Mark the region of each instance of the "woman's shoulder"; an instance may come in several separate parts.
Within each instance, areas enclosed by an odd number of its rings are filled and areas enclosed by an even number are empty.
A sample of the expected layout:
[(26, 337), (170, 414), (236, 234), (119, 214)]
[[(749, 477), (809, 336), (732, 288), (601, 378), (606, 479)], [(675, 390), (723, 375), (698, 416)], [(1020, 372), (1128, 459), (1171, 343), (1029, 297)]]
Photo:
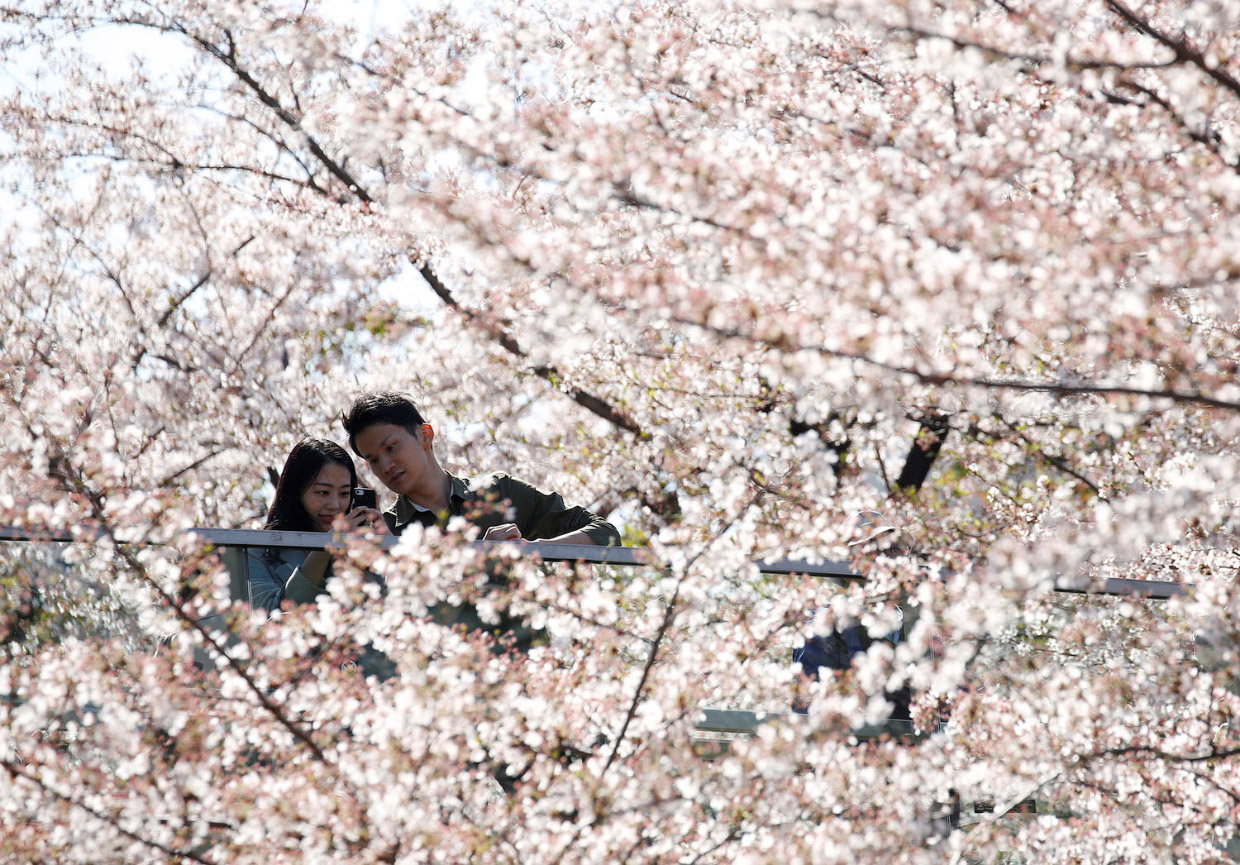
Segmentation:
[(310, 551), (299, 549), (275, 547), (250, 547), (247, 551), (248, 556), (272, 567), (283, 565), (292, 565), (299, 568), (304, 562)]

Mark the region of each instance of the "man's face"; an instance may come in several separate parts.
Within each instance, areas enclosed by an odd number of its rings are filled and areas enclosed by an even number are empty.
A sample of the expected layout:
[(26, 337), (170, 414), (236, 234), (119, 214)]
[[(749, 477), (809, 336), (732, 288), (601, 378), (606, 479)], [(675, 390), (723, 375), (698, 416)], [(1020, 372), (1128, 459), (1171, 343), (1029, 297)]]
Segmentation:
[(419, 490), (423, 484), (429, 480), (431, 432), (428, 426), (418, 427), (418, 435), (413, 435), (401, 426), (393, 424), (376, 424), (365, 428), (355, 436), (357, 450), (381, 482), (397, 495), (409, 495)]

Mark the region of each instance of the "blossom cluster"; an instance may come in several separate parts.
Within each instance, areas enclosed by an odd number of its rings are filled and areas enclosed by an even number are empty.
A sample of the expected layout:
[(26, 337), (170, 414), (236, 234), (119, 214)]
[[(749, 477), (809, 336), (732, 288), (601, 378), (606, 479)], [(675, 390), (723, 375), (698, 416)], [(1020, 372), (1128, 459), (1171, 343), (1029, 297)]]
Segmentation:
[[(1232, 3), (939, 0), (519, 2), (384, 11), (357, 27), (332, 3), (0, 1), (0, 243), (0, 528), (63, 543), (3, 542), (0, 569), (0, 859), (7, 861), (689, 862), (1222, 861), (1240, 823), (1236, 677), (1240, 292), (1240, 31)], [(405, 390), (423, 402), (449, 469), (511, 471), (610, 517), (649, 558), (642, 568), (557, 564), (473, 548), (466, 529), (416, 531), (386, 552), (355, 539), (338, 557), (329, 597), (269, 620), (233, 598), (225, 561), (185, 537), (191, 527), (258, 528), (284, 455), (303, 435), (343, 438), (338, 418), (359, 390)], [(810, 681), (790, 659), (806, 638), (858, 622), (876, 639), (848, 671)], [(529, 647), (441, 622), (435, 611), (462, 605), (540, 634)], [(765, 575), (755, 563), (785, 557), (850, 561), (864, 582)], [(751, 736), (710, 743), (698, 726), (706, 707), (776, 713)], [(1179, 582), (1187, 591), (1166, 601), (1091, 595), (1107, 578)], [(911, 692), (912, 735), (866, 738), (902, 686)], [(877, 511), (899, 531), (866, 541), (857, 515)]]

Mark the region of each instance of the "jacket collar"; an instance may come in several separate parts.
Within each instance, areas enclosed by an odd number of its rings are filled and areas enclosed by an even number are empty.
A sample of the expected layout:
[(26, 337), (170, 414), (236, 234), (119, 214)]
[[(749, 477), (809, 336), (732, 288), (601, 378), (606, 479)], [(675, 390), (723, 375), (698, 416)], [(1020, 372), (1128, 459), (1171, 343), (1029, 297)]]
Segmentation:
[[(414, 503), (405, 496), (399, 495), (393, 509), (396, 516), (398, 525), (402, 526), (415, 521), (428, 525), (438, 520), (439, 515)], [(470, 490), (469, 482), (449, 473), (450, 489), (448, 500), (448, 514), (453, 515), (459, 514)]]

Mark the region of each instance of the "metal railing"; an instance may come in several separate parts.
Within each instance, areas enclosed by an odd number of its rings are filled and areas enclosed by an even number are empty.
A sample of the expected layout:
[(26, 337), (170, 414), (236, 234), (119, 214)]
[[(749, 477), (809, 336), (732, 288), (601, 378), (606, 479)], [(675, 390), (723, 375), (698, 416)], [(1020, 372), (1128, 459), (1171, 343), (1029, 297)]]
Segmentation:
[[(326, 533), (213, 528), (197, 528), (181, 533), (193, 543), (215, 547), (230, 575), (233, 600), (249, 602), (247, 551), (254, 548), (308, 550), (338, 549), (344, 545), (342, 536)], [(546, 562), (581, 562), (626, 567), (657, 566), (658, 558), (649, 548), (588, 546), (541, 542), (475, 541), (471, 545), (480, 552), (516, 547), (521, 555), (537, 557)], [(751, 735), (761, 724), (773, 722), (803, 724), (804, 716), (792, 711), (759, 711), (710, 707), (703, 707), (696, 728), (704, 734), (728, 734)], [(1054, 586), (1057, 592), (1111, 596), (1132, 596), (1158, 601), (1183, 594), (1186, 588), (1179, 582), (1108, 578), (1098, 584), (1060, 578)], [(845, 561), (780, 558), (755, 562), (759, 573), (771, 575), (804, 575), (841, 581), (861, 581), (866, 578)], [(99, 535), (27, 528), (0, 527), (0, 542), (89, 543)], [(851, 731), (859, 740), (889, 735), (911, 738), (914, 732), (912, 722), (892, 718), (880, 725), (860, 724)], [(400, 543), (400, 538), (385, 536), (375, 539), (376, 546), (389, 549)], [(140, 538), (127, 539), (121, 536), (111, 540), (136, 545), (148, 543)]]
[[(240, 529), (198, 528), (181, 533), (202, 543), (224, 548), (276, 548), (310, 550), (322, 550), (342, 546), (337, 535), (330, 533), (273, 531)], [(523, 554), (537, 556), (548, 562), (570, 561), (627, 566), (648, 566), (657, 564), (657, 556), (646, 547), (604, 547), (531, 541), (521, 543), (519, 547)], [(1110, 596), (1132, 596), (1157, 600), (1180, 596), (1186, 589), (1179, 581), (1142, 580), (1123, 578), (1107, 578), (1100, 583), (1060, 577), (1055, 582), (1055, 592)], [(755, 563), (760, 573), (774, 575), (802, 575), (841, 580), (865, 580), (864, 574), (855, 571), (848, 561), (780, 558), (759, 560)], [(91, 536), (74, 535), (63, 531), (28, 528), (0, 527), (0, 541), (88, 542)], [(481, 551), (515, 544), (510, 541), (474, 541), (473, 546)], [(375, 540), (378, 546), (389, 549), (401, 542), (398, 537), (384, 536)], [(120, 536), (118, 542), (138, 545), (146, 542), (139, 538), (130, 539)]]

